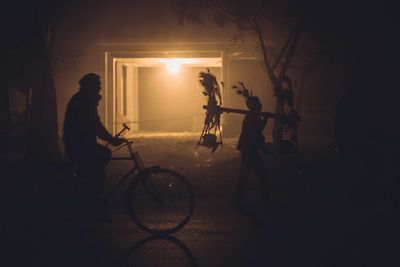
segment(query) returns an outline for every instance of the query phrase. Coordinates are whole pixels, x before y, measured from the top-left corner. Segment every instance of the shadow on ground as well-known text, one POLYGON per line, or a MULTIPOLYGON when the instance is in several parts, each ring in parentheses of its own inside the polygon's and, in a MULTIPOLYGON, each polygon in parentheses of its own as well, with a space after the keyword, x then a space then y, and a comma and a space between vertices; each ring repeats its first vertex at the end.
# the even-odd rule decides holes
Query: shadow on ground
MULTIPOLYGON (((196 137, 143 137, 135 139, 136 147, 147 165, 158 165, 176 170, 186 176, 194 188, 196 200, 195 214, 187 225, 172 237, 151 237, 136 227, 122 209, 123 188, 115 194, 110 205, 114 224, 99 224, 89 220, 70 224, 66 217, 70 195, 64 194, 65 184, 44 166, 31 162, 2 162, 4 173, 2 192, 2 218, 0 225, 2 256, 2 266, 399 266, 398 250, 400 237, 398 227, 400 222, 398 214, 389 203, 385 192, 357 161, 342 158, 339 152, 335 152, 330 144, 303 143, 297 153, 284 155, 274 154, 266 155, 265 159, 270 175, 270 190, 277 207, 267 209, 261 203, 260 181, 255 177, 250 177, 246 194, 246 206, 239 210, 233 208, 232 195, 236 184, 239 165, 239 155, 235 149, 235 140, 227 139, 224 148, 212 154, 205 148, 196 148, 196 137), (39 183, 43 184, 39 191, 35 186, 39 183)), ((107 186, 110 187, 129 166, 126 162, 114 162, 109 164, 107 186)))

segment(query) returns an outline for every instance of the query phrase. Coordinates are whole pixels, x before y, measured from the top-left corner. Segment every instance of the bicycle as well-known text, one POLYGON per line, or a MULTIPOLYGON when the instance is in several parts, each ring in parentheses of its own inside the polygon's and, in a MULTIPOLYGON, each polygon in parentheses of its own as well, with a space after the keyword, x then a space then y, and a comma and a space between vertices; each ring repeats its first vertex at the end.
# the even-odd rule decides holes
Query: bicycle
MULTIPOLYGON (((111 196, 118 187, 131 177, 130 182, 124 196, 125 207, 128 213, 136 225, 147 232, 154 234, 170 234, 177 231, 187 224, 193 214, 195 203, 193 192, 190 184, 182 175, 175 171, 157 166, 146 167, 140 157, 138 152, 134 150, 132 141, 127 141, 120 145, 116 150, 126 147, 129 153, 128 157, 111 157, 111 160, 131 160, 134 166, 124 175, 119 180, 109 191, 104 194, 104 200, 106 204, 111 196)), ((122 129, 117 136, 129 128, 124 124, 122 129)))

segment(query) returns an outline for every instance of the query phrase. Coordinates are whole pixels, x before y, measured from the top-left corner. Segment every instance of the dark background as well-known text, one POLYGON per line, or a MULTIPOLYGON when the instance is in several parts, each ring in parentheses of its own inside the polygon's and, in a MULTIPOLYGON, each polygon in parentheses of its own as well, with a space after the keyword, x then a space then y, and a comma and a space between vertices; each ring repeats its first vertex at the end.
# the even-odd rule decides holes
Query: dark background
MULTIPOLYGON (((341 71, 345 76, 345 89, 336 107, 333 130, 334 142, 326 151, 326 147, 312 147, 312 151, 325 150, 310 160, 309 146, 305 146, 299 155, 301 159, 282 156, 272 157, 268 160, 276 172, 287 170, 289 177, 301 169, 307 174, 305 182, 292 186, 291 190, 310 188, 313 193, 298 203, 306 203, 314 208, 319 203, 338 204, 338 211, 349 204, 338 201, 343 194, 342 189, 359 182, 368 189, 349 193, 355 200, 366 199, 374 193, 374 182, 391 171, 387 168, 398 165, 400 141, 398 86, 399 42, 398 36, 399 18, 396 3, 389 1, 370 2, 364 1, 287 1, 289 9, 297 12, 304 20, 308 34, 314 39, 328 59, 341 61, 341 71), (328 161, 335 146, 340 152, 340 160, 328 161), (360 174, 353 170, 360 165, 360 174), (331 178, 324 181, 320 177, 331 178)), ((7 157, 1 160, 1 203, 2 211, 0 227, 2 237, 2 255, 7 254, 17 267, 27 263, 35 266, 47 258, 46 249, 54 248, 53 243, 64 249, 60 254, 53 252, 51 259, 68 258, 70 251, 79 252, 72 257, 84 265, 98 255, 103 255, 132 241, 126 240, 125 221, 121 220, 116 224, 123 230, 110 233, 108 228, 100 229, 96 226, 80 229, 65 230, 53 216, 59 208, 50 205, 59 196, 54 188, 57 184, 47 184, 50 193, 38 197, 32 189, 39 183, 54 175, 44 165, 44 161, 57 161, 61 159, 59 128, 56 95, 67 94, 56 88, 50 62, 54 58, 50 48, 56 31, 49 30, 49 25, 58 25, 68 7, 78 8, 82 5, 88 10, 97 8, 99 3, 95 1, 74 2, 32 1, 13 1, 3 4, 1 11, 1 55, 0 70, 2 74, 0 85, 2 117, 1 126, 1 141, 5 144, 10 133, 7 117, 9 108, 8 91, 9 86, 32 87, 32 115, 27 136, 28 152, 23 159, 11 160, 7 157), (92 234, 84 237, 89 241, 79 248, 81 234, 88 231, 92 234), (43 248, 42 254, 36 254, 36 246, 43 248), (110 241, 110 236, 116 236, 115 244, 110 241), (79 254, 80 249, 93 254, 79 254), (89 245, 100 244, 98 248, 89 245)), ((197 154, 191 150, 193 140, 167 140, 156 142, 143 142, 142 150, 149 151, 148 156, 170 165, 165 166, 186 171, 186 175, 198 192, 199 213, 204 215, 193 222, 195 230, 190 227, 178 237, 195 247, 196 238, 204 241, 197 252, 205 257, 213 254, 211 248, 221 245, 239 244, 236 255, 243 251, 246 259, 252 259, 255 266, 263 253, 278 251, 272 263, 285 266, 305 265, 311 262, 318 266, 343 266, 351 258, 350 266, 379 266, 380 258, 386 260, 386 266, 394 263, 396 246, 386 236, 397 237, 396 216, 376 216, 374 220, 363 221, 351 208, 343 213, 324 213, 324 207, 316 210, 293 204, 272 228, 264 228, 260 231, 237 214, 223 211, 230 205, 228 193, 219 199, 220 191, 232 180, 239 162, 234 148, 235 140, 230 143, 231 147, 223 155, 236 155, 232 160, 203 153, 197 154), (321 238, 321 233, 331 238, 343 234, 343 228, 336 228, 330 219, 346 222, 348 214, 355 214, 352 219, 360 223, 362 230, 353 236, 356 241, 342 250, 330 250, 339 253, 342 261, 334 261, 336 253, 322 254, 320 244, 327 244, 330 240, 321 238), (250 243, 230 242, 233 237, 243 229, 251 229, 250 233, 243 230, 241 237, 250 243), (228 230, 227 222, 231 221, 240 229, 233 233, 228 230), (313 250, 324 259, 316 262, 308 250, 313 250), (184 162, 183 152, 189 154, 197 160, 184 162), (287 260, 286 255, 298 255, 303 261, 287 260), (209 223, 218 216, 222 218, 219 227, 209 223), (345 253, 346 249, 352 250, 358 257, 352 258, 345 253), (181 155, 173 164, 167 161, 177 154, 181 155), (213 184, 206 178, 224 177, 213 184), (178 144, 188 150, 180 150, 172 144, 178 144), (301 210, 300 220, 295 210, 301 210), (199 232, 204 236, 192 237, 199 232), (370 262, 370 255, 374 255, 374 261, 370 262), (210 241, 203 237, 211 236, 210 241), (385 235, 380 235, 382 228, 385 235)), ((142 2, 132 1, 132 8, 140 13, 142 2)), ((75 84, 81 73, 73 73, 70 83, 75 84)), ((227 259, 231 251, 227 250, 220 257, 227 259)), ((224 260, 225 266, 233 266, 234 261, 224 260)), ((71 34, 78 30, 72 27, 65 30, 71 34)), ((245 261, 238 261, 236 266, 245 266, 245 261)), ((346 243, 335 239, 338 246, 346 243)), ((275 181, 278 185, 280 176, 276 175, 275 181)), ((80 35, 73 42, 80 42, 80 35)), ((218 260, 214 259, 214 265, 218 266, 218 260)))

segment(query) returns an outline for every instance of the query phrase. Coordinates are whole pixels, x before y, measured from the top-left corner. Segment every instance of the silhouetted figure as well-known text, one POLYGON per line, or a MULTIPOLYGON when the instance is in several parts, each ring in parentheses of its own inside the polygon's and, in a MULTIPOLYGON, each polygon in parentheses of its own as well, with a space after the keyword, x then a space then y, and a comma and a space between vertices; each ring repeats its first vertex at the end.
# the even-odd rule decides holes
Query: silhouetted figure
POLYGON ((235 206, 241 206, 243 194, 245 190, 247 179, 250 172, 253 172, 260 177, 263 189, 263 198, 266 205, 269 205, 269 195, 267 190, 268 184, 267 172, 265 168, 264 163, 259 153, 259 149, 263 149, 263 144, 265 139, 263 132, 268 119, 269 118, 261 113, 262 105, 257 97, 246 95, 246 104, 250 112, 246 114, 242 124, 242 128, 237 147, 240 151, 241 155, 241 161, 239 179, 235 196, 235 206))
POLYGON ((104 212, 104 208, 102 204, 101 197, 104 192, 104 178, 105 180, 104 168, 110 158, 111 152, 108 148, 97 143, 97 138, 104 140, 115 146, 121 145, 125 139, 113 137, 106 129, 101 122, 97 109, 98 104, 101 99, 100 91, 101 87, 100 76, 90 73, 83 76, 79 81, 80 89, 70 100, 67 107, 65 116, 63 137, 66 154, 70 161, 78 164, 80 173, 85 181, 84 192, 88 199, 88 203, 96 219, 101 220, 108 220, 104 212))

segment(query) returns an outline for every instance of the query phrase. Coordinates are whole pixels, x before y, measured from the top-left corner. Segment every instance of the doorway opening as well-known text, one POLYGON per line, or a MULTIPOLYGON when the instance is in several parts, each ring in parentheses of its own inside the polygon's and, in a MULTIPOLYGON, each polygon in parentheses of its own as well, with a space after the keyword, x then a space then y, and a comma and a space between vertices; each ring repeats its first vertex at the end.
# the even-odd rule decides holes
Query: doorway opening
POLYGON ((217 77, 218 81, 222 81, 222 57, 178 57, 172 58, 150 57, 113 57, 112 76, 112 95, 108 87, 106 105, 113 116, 107 120, 111 123, 114 134, 119 131, 124 123, 130 127, 130 134, 153 134, 196 133, 202 131, 204 120, 204 111, 202 107, 205 103, 205 97, 202 93, 203 90, 199 82, 198 72, 208 69, 217 77))

